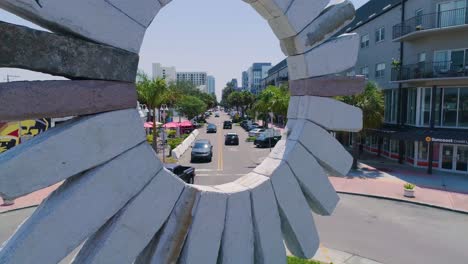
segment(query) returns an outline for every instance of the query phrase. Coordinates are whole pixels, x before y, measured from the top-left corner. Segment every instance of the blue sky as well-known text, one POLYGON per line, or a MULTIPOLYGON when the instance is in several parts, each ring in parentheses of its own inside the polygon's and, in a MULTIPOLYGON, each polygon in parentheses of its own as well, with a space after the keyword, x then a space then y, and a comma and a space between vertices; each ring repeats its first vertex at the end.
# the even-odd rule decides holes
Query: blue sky
MULTIPOLYGON (((206 71, 216 78, 216 90, 219 95, 226 82, 236 77, 240 83, 241 72, 249 67, 253 62, 271 62, 275 64, 285 58, 280 50, 278 41, 265 21, 247 4, 241 0, 204 0, 200 1, 186 0, 175 0, 164 8, 159 13, 148 30, 140 54, 140 63, 138 67, 151 74, 151 64, 156 61, 168 66, 175 66, 178 71, 206 71)), ((0 81, 4 81, 7 74, 21 76, 13 80, 60 79, 56 77, 15 69, 0 69, 0 81)), ((38 27, 0 9, 0 20, 36 28, 38 27)), ((358 8, 368 0, 351 0, 358 8)))

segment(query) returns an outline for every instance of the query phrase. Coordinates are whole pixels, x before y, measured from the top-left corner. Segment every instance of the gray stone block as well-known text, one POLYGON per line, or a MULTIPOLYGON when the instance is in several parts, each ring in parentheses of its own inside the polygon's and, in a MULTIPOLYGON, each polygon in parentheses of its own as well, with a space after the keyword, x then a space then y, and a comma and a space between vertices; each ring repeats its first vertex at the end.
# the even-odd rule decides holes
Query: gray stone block
POLYGON ((34 119, 46 117, 54 118, 94 114, 104 112, 132 108, 136 107, 137 98, 135 85, 131 83, 89 80, 91 81, 40 81, 18 82, 0 83, 0 97, 3 101, 0 105, 0 121, 12 121, 34 119))
POLYGON ((139 23, 146 28, 150 25, 154 18, 162 7, 162 5, 159 1, 155 0, 135 0, 131 1, 123 0, 104 0, 130 17, 135 20, 139 23))
POLYGON ((89 116, 69 121, 64 124, 49 130, 18 146, 0 155, 0 193, 2 197, 15 198, 52 185, 63 180, 99 165, 111 159, 145 141, 146 139, 141 119, 136 109, 109 112, 93 116, 89 116))
POLYGON ((166 222, 162 230, 159 231, 150 243, 141 254, 140 254, 135 263, 138 264, 148 263, 152 264, 169 263, 177 263, 193 220, 193 213, 196 209, 196 202, 199 190, 191 186, 186 185, 169 218, 166 222))
POLYGON ((137 69, 139 58, 137 54, 115 48, 94 43, 71 37, 64 36, 36 30, 3 22, 0 22, 0 60, 0 67, 9 67, 18 68, 41 72, 66 77, 72 79, 87 79, 110 80, 131 82, 135 82, 137 69))
POLYGON ((146 187, 100 229, 86 241, 79 253, 75 258, 73 263, 97 264, 132 263, 166 221, 179 197, 183 189, 185 184, 176 176, 163 169, 152 180, 146 187))
POLYGON ((221 246, 218 259, 224 264, 236 264, 240 263, 247 264, 254 264, 254 241, 253 228, 250 198, 250 193, 247 187, 234 183, 229 183, 227 184, 215 186, 215 188, 228 195, 226 212, 225 225, 223 233, 221 246))
MULTIPOLYGON (((68 35, 78 36, 96 42, 105 44, 135 53, 139 52, 143 39, 145 33, 146 27, 128 14, 117 8, 106 0, 82 0, 78 1, 72 0, 40 0, 36 1, 28 0, 1 0, 0 7, 23 18, 52 31, 68 35)), ((147 0, 133 0, 134 6, 143 9, 149 9, 155 7, 147 6, 142 6, 147 0)), ((159 0, 164 3, 167 0, 159 0)))
POLYGON ((0 263, 19 263, 23 264, 48 263, 58 263, 88 237, 94 233, 122 208, 133 197, 143 189, 162 167, 152 148, 147 143, 143 143, 105 164, 68 180, 49 196, 21 226, 0 251, 0 263))
POLYGON ((252 218, 254 227, 255 247, 254 264, 286 264, 286 255, 281 232, 281 221, 279 216, 278 207, 271 183, 270 179, 267 177, 252 173, 235 182, 237 183, 241 183, 245 186, 250 188, 251 196, 252 218))
POLYGON ((219 248, 220 250, 222 236, 225 225, 225 220, 228 195, 221 192, 211 187, 195 186, 199 191, 196 206, 196 210, 193 210, 193 222, 184 245, 182 253, 178 263, 182 264, 201 263, 216 263, 218 258, 219 248))
POLYGON ((291 80, 289 83, 289 88, 292 96, 304 96, 306 95, 327 97, 342 96, 355 95, 361 93, 364 89, 366 80, 365 80, 364 76, 357 76, 353 77, 343 76, 337 76, 329 75, 325 76, 305 79, 295 80, 291 80))
POLYGON ((334 3, 326 8, 315 20, 310 23, 297 35, 280 40, 282 50, 285 55, 289 56, 301 54, 305 53, 311 49, 323 43, 342 29, 354 19, 355 11, 353 4, 347 0, 343 0, 334 3))

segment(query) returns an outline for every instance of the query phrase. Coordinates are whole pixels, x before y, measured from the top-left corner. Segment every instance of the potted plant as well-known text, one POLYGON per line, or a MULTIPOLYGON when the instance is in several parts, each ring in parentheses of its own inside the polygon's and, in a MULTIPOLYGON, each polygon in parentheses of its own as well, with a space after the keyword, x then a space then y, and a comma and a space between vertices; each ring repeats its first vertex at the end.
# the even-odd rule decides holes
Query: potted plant
POLYGON ((415 185, 408 183, 407 182, 404 186, 404 196, 409 198, 413 198, 415 197, 414 192, 415 185))
POLYGON ((416 30, 419 31, 423 29, 422 25, 418 25, 417 27, 416 25, 416 30))

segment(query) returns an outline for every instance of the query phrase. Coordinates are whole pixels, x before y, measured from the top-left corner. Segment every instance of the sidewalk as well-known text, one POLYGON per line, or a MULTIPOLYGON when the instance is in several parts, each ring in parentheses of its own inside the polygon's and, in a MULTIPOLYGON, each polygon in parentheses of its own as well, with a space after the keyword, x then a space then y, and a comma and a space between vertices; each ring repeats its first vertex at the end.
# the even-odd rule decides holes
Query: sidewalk
POLYGON ((324 247, 321 245, 315 256, 312 258, 315 260, 326 263, 341 264, 384 264, 379 262, 369 259, 353 254, 337 250, 324 247))

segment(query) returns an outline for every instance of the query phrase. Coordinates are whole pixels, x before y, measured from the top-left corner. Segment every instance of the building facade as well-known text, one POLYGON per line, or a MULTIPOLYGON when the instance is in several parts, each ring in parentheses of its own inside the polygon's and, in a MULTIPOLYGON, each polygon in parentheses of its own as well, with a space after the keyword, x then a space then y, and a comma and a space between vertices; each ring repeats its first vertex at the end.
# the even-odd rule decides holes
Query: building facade
POLYGON ((207 73, 205 72, 177 72, 177 81, 184 81, 193 83, 194 85, 198 87, 201 86, 206 86, 207 84, 207 73))
POLYGON ((247 71, 243 71, 242 74, 242 90, 248 90, 249 84, 248 73, 247 71))
MULTIPOLYGON (((247 75, 247 86, 246 90, 248 90, 254 94, 258 94, 261 92, 262 88, 262 80, 268 76, 268 72, 271 68, 272 67, 271 63, 253 63, 253 65, 246 71, 247 75)), ((244 72, 243 74, 243 85, 244 83, 244 72)))
POLYGON ((159 63, 153 63, 152 66, 152 75, 154 79, 157 78, 162 78, 166 80, 166 82, 175 82, 177 79, 176 68, 174 67, 165 67, 163 66, 159 63))
POLYGON ((216 91, 215 86, 215 78, 213 76, 209 75, 207 77, 207 92, 210 94, 215 94, 216 91))
POLYGON ((269 70, 268 71, 268 75, 262 80, 261 84, 261 88, 262 90, 266 88, 267 86, 271 85, 279 87, 288 82, 289 78, 288 68, 287 61, 285 58, 284 60, 280 62, 274 66, 269 70))

